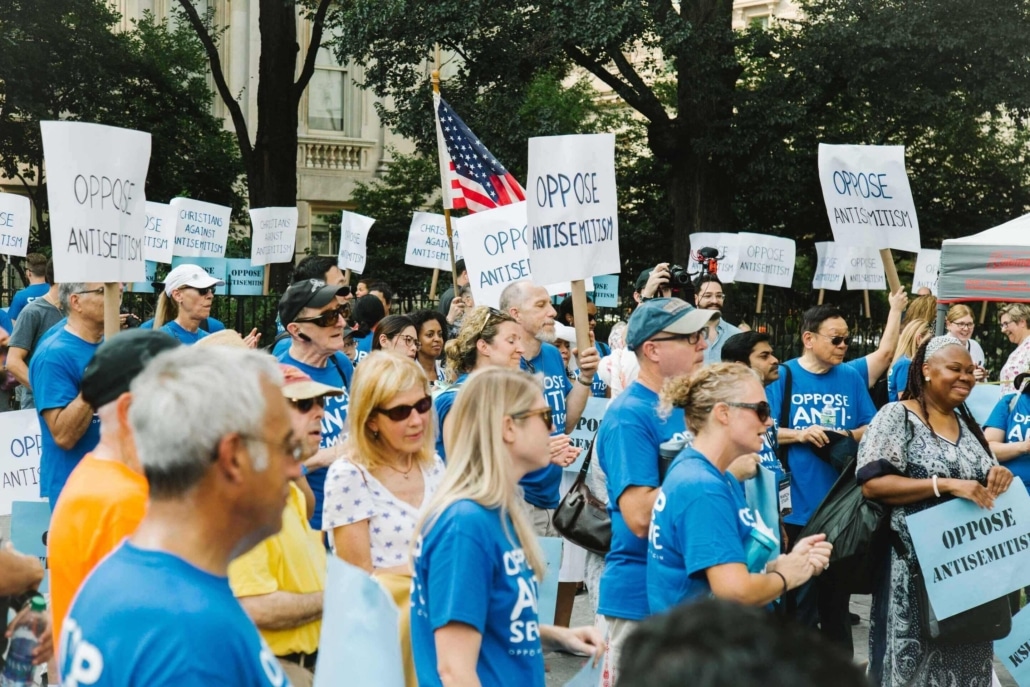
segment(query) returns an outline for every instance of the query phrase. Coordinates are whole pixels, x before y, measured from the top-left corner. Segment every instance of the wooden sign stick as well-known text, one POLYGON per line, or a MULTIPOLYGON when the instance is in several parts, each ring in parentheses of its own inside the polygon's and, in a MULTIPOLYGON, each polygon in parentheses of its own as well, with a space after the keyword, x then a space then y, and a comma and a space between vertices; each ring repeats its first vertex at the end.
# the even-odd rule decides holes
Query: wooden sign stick
POLYGON ((105 338, 109 339, 118 333, 121 329, 120 318, 121 286, 119 282, 108 282, 104 284, 104 330, 105 338))
POLYGON ((594 344, 590 341, 586 291, 584 280, 571 281, 573 304, 573 315, 574 319, 578 351, 582 352, 588 349, 594 344))

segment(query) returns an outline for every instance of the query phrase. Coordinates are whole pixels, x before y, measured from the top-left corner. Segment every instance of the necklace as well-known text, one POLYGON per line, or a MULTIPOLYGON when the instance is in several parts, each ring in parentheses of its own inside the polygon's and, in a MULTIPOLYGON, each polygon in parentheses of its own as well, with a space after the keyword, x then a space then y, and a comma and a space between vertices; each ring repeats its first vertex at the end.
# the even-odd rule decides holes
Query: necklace
POLYGON ((410 474, 414 467, 414 463, 413 458, 409 453, 408 458, 408 465, 407 470, 402 470, 395 467, 391 464, 387 464, 386 467, 402 475, 405 480, 410 479, 410 474))

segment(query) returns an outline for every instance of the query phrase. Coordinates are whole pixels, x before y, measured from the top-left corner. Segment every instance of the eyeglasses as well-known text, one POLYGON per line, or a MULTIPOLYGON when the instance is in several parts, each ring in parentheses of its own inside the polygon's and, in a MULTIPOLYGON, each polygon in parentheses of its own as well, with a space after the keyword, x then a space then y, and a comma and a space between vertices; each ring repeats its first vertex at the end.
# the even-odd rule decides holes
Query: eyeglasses
POLYGON ((650 341, 655 342, 684 340, 691 345, 696 345, 701 338, 707 341, 708 339, 708 328, 706 326, 697 332, 686 334, 674 334, 665 337, 648 339, 650 341))
POLYGON ((974 322, 970 321, 971 322, 952 322, 951 324, 956 327, 962 329, 969 329, 974 327, 974 322))
POLYGON ((214 293, 214 287, 212 286, 201 288, 190 286, 186 286, 182 288, 188 288, 193 290, 197 292, 201 296, 206 296, 214 293))
POLYGON ((325 408, 325 403, 324 396, 318 396, 318 397, 302 399, 288 399, 288 402, 301 413, 308 413, 316 404, 321 408, 325 408))
POLYGON ((523 411, 511 414, 510 417, 515 420, 519 420, 538 415, 540 415, 545 425, 549 431, 553 430, 553 411, 550 407, 540 409, 523 411))
MULTIPOLYGON (((291 436, 285 442, 275 441, 252 435, 244 434, 239 434, 242 438, 248 441, 252 441, 279 448, 282 450, 296 462, 304 460, 306 456, 306 450, 303 442, 299 439, 291 436)), ((217 450, 215 455, 217 456, 217 450)))
POLYGON ((77 295, 92 294, 104 294, 104 287, 102 286, 97 288, 88 290, 74 291, 76 292, 72 292, 77 295))
POLYGON ((1003 331, 1010 326, 1014 324, 1014 322, 1010 320, 1011 321, 1001 321, 1000 324, 1000 329, 1003 331))
POLYGON ((733 407, 747 409, 754 411, 759 421, 764 423, 768 420, 771 414, 771 409, 769 403, 765 401, 754 403, 726 402, 727 405, 733 407))
POLYGON ((850 335, 838 335, 834 336, 828 335, 818 332, 811 332, 814 334, 826 338, 830 342, 832 346, 837 347, 842 345, 846 346, 850 346, 852 339, 850 335))
POLYGON ((413 405, 400 405, 389 408, 375 408, 374 412, 380 413, 385 415, 391 420, 395 422, 400 422, 406 420, 410 417, 413 410, 421 414, 427 413, 432 408, 432 397, 426 396, 413 405))
POLYGON ((721 293, 715 294, 702 292, 699 296, 699 299, 710 299, 721 302, 725 302, 725 294, 721 293))
POLYGON ((321 328, 331 327, 337 324, 339 318, 347 319, 350 314, 350 308, 346 305, 342 305, 332 310, 327 311, 316 317, 302 318, 297 318, 292 321, 299 323, 311 323, 321 328))
POLYGON ((394 341, 402 342, 405 346, 409 347, 420 348, 420 343, 418 339, 409 335, 399 335, 394 337, 394 341))

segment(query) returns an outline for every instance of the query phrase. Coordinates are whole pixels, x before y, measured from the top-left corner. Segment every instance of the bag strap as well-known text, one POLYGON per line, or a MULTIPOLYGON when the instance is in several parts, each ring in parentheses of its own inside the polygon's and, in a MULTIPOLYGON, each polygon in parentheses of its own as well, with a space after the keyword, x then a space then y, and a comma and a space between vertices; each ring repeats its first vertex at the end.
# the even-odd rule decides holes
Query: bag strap
POLYGON ((585 482, 589 468, 591 463, 595 445, 596 445, 601 422, 598 427, 593 436, 587 455, 584 460, 573 486, 574 487, 585 482))
MULTIPOLYGON (((779 418, 779 429, 789 426, 788 418, 790 413, 792 390, 792 372, 789 363, 785 363, 782 365, 785 375, 784 387, 779 418)), ((790 447, 783 444, 778 441, 777 450, 777 455, 786 473, 790 473, 788 456, 790 447)))
POLYGON ((349 385, 349 381, 337 359, 336 358, 337 353, 333 353, 329 358, 329 359, 333 364, 337 371, 341 379, 342 385, 345 389, 349 385))

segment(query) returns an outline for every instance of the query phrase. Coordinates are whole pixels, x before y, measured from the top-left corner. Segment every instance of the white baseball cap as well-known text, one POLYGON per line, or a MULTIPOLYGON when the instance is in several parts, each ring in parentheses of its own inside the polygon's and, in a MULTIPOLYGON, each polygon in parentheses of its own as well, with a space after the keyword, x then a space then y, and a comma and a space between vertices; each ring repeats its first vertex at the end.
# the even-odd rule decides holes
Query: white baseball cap
POLYGON ((190 287, 201 289, 224 284, 224 280, 213 277, 200 266, 193 264, 181 264, 170 271, 164 280, 164 291, 169 296, 176 290, 183 287, 190 287))

